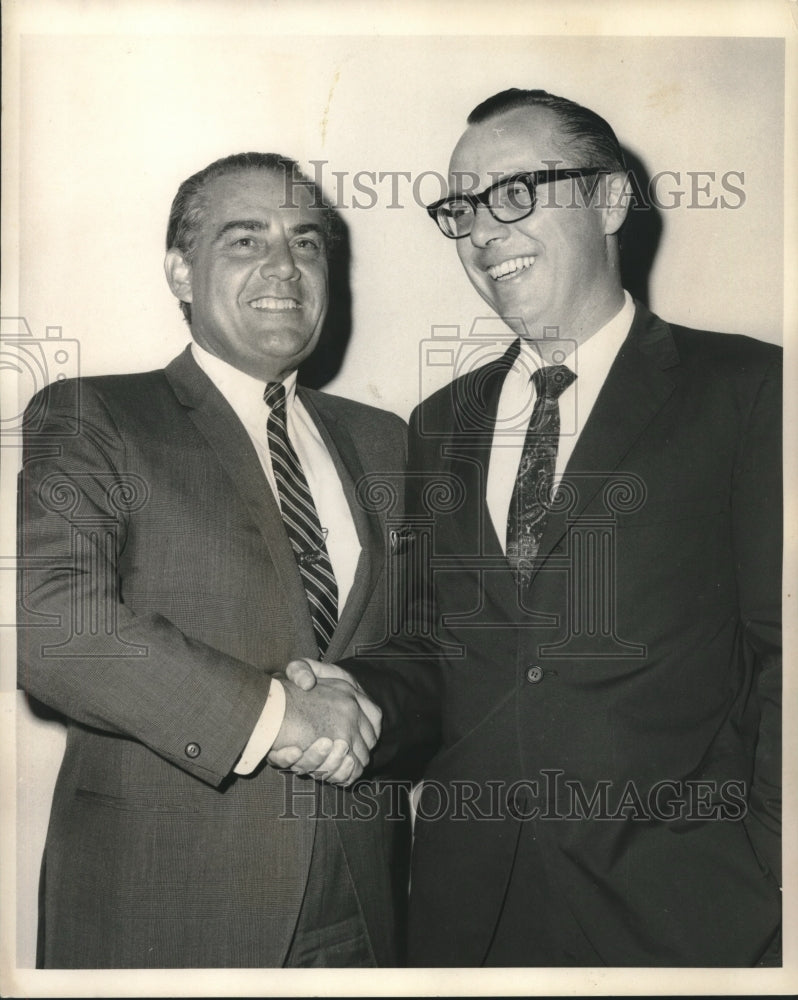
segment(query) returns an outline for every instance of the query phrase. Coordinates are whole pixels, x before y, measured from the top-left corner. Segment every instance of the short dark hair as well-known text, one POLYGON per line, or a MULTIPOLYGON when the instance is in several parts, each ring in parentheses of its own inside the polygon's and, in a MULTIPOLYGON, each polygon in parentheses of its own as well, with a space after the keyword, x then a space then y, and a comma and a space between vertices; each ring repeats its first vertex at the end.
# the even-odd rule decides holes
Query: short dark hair
POLYGON ((503 113, 524 107, 540 107, 549 109, 556 115, 565 143, 576 148, 584 161, 577 164, 582 167, 596 167, 615 172, 626 172, 626 165, 622 149, 612 128, 599 114, 568 99, 550 94, 543 90, 527 90, 512 88, 494 95, 481 103, 469 114, 467 121, 469 125, 480 124, 503 113))
MULTIPOLYGON (((314 206, 323 209, 322 221, 328 260, 331 251, 342 234, 342 221, 336 211, 327 204, 318 185, 304 174, 295 160, 275 153, 248 152, 235 154, 216 160, 181 183, 171 206, 166 235, 166 250, 177 249, 190 262, 196 246, 196 239, 208 202, 203 196, 206 186, 215 178, 252 170, 260 170, 283 175, 286 179, 286 194, 289 205, 295 186, 306 186, 314 195, 314 206)), ((187 322, 191 323, 191 304, 180 301, 180 307, 187 322)))

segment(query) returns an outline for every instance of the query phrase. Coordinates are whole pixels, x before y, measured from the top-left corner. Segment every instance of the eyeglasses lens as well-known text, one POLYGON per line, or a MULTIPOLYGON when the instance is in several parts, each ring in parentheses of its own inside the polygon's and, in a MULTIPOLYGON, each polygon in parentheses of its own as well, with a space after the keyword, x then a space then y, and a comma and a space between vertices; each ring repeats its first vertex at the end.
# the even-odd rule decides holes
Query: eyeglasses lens
POLYGON ((468 235, 472 227, 474 214, 472 206, 466 200, 450 200, 442 205, 437 211, 437 219, 440 227, 448 236, 457 237, 468 235))
MULTIPOLYGON (((502 222, 513 222, 524 218, 531 214, 535 206, 535 187, 531 178, 512 178, 492 187, 487 193, 487 197, 481 200, 486 204, 492 216, 502 222)), ((475 213, 474 203, 464 198, 447 200, 437 211, 437 220, 440 227, 446 235, 455 238, 467 236, 473 228, 475 213)))
POLYGON ((509 222, 516 221, 528 215, 533 211, 535 204, 535 194, 534 187, 530 181, 516 178, 510 180, 494 189, 496 197, 496 203, 489 206, 499 221, 509 222))

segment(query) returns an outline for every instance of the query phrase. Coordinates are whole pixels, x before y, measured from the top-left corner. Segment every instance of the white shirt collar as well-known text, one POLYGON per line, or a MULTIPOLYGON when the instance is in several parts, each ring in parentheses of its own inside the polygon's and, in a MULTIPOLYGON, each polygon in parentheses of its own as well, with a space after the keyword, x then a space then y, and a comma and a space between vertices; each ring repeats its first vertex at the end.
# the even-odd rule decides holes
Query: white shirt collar
MULTIPOLYGON (((574 371, 583 384, 586 377, 592 381, 597 380, 602 384, 620 347, 630 330, 635 310, 634 301, 629 293, 624 289, 624 302, 620 310, 603 326, 578 347, 573 341, 564 340, 562 345, 564 357, 555 363, 564 363, 574 371)), ((519 354, 512 369, 528 377, 536 369, 549 363, 542 360, 533 343, 522 338, 519 354)))
MULTIPOLYGON (((253 377, 214 355, 193 341, 191 345, 192 354, 196 362, 226 399, 244 425, 249 429, 260 429, 264 424, 264 402, 263 398, 266 382, 253 377)), ((293 406, 296 394, 297 372, 293 371, 282 381, 286 391, 286 412, 290 412, 293 406)))

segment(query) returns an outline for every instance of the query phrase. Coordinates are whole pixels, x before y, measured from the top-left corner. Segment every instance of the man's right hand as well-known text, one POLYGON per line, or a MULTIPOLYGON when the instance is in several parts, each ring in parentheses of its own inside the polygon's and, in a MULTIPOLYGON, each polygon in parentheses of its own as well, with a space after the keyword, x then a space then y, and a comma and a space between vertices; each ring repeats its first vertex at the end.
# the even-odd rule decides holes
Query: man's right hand
POLYGON ((283 685, 286 697, 286 708, 282 726, 266 760, 275 767, 289 767, 301 774, 313 773, 315 777, 333 784, 348 786, 358 778, 369 761, 370 753, 379 736, 381 713, 360 688, 353 685, 343 672, 317 679, 312 688, 306 691, 287 680, 283 685))

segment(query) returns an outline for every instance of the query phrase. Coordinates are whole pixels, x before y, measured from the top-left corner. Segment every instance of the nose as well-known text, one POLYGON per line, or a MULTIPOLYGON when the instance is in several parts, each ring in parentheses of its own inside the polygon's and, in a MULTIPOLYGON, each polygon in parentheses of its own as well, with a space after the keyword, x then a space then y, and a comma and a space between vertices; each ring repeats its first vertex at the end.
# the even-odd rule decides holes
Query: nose
POLYGON ((508 224, 495 219, 485 204, 477 204, 472 227, 469 237, 473 245, 480 247, 486 246, 495 239, 504 239, 508 233, 508 224))
POLYGON ((295 280, 300 277, 300 273, 292 254, 288 241, 283 235, 271 242, 267 250, 266 256, 260 267, 261 276, 265 278, 275 277, 281 280, 295 280))

